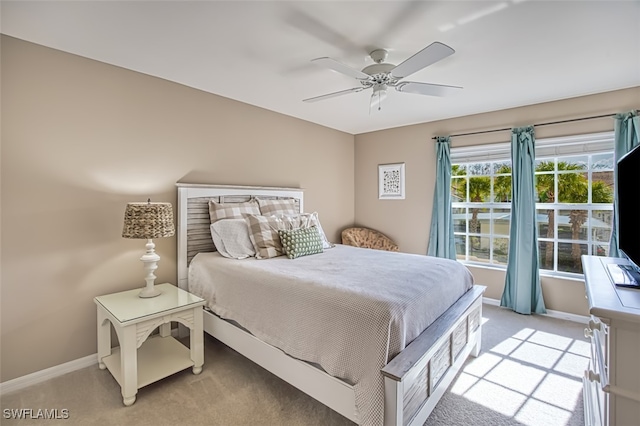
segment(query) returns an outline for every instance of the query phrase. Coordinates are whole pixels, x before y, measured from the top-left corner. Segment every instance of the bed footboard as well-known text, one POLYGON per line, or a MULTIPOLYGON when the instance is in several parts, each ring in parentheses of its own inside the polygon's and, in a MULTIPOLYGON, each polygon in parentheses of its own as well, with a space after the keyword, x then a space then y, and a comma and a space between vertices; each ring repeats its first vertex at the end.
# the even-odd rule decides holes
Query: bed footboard
POLYGON ((481 339, 482 297, 486 287, 477 285, 464 295, 444 314, 439 318, 386 366, 382 370, 385 382, 385 426, 422 425, 446 390, 469 355, 477 356, 480 350, 481 339))

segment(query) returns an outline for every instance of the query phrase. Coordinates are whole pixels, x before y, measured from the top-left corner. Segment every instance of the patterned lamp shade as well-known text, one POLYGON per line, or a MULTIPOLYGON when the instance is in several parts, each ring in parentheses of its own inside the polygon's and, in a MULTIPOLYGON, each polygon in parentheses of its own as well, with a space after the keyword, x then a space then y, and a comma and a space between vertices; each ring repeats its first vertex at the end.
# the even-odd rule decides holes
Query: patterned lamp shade
POLYGON ((172 207, 171 203, 151 203, 150 201, 145 203, 128 203, 125 211, 122 237, 126 238, 143 239, 153 239, 163 237, 172 237, 175 233, 172 207))

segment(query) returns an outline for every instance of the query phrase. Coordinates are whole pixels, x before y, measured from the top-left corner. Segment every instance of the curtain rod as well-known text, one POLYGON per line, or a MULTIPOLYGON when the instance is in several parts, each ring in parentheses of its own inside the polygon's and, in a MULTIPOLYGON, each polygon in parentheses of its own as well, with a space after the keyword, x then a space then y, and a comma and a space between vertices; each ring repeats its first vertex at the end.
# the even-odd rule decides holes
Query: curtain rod
MULTIPOLYGON (((532 126, 536 127, 566 123, 587 120, 609 117, 613 117, 617 115, 617 112, 608 114, 571 119, 564 120, 558 121, 535 124, 532 126)), ((451 137, 456 137, 474 135, 490 133, 512 130, 511 126, 510 128, 504 128, 473 132, 448 135, 451 137)), ((434 137, 432 139, 436 141, 437 137, 434 137)), ((638 112, 638 110, 633 110, 634 112, 638 112)))

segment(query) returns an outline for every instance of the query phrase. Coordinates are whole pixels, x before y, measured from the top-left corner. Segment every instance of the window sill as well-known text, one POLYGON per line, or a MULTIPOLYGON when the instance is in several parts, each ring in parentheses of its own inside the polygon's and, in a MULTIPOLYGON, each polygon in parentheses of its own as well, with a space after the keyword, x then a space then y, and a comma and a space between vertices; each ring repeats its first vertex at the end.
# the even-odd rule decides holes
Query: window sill
MULTIPOLYGON (((571 281, 584 282, 584 278, 583 274, 582 274, 555 272, 544 270, 540 270, 540 276, 571 281)), ((490 265, 476 263, 472 262, 462 261, 458 261, 466 266, 481 269, 492 270, 497 271, 506 272, 506 266, 490 265)))

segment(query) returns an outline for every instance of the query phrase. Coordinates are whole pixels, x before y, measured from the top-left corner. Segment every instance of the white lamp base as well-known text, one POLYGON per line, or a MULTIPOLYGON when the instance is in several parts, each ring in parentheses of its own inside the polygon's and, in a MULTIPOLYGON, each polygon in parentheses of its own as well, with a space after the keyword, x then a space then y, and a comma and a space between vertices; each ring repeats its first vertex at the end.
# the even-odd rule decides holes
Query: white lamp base
POLYGON ((145 278, 146 283, 146 287, 142 289, 138 296, 142 298, 150 298, 158 296, 162 293, 160 290, 154 287, 154 282, 156 278, 154 271, 158 268, 157 264, 161 257, 154 252, 155 245, 151 239, 148 239, 146 246, 146 252, 140 259, 144 264, 144 268, 147 274, 145 278))
POLYGON ((153 287, 147 288, 149 287, 145 287, 139 292, 138 297, 143 298, 152 298, 158 296, 163 292, 157 288, 153 287))

